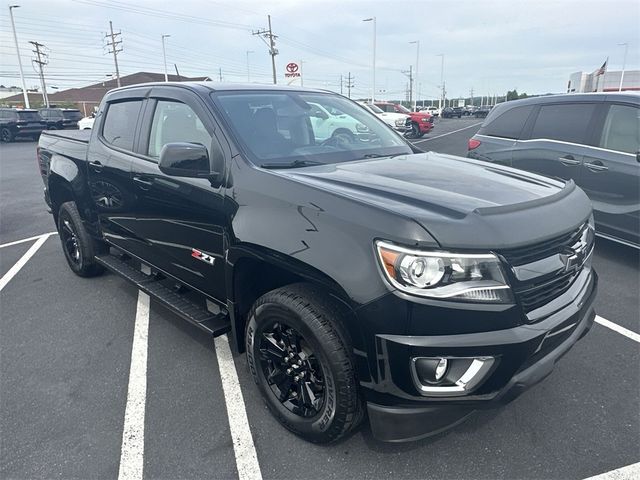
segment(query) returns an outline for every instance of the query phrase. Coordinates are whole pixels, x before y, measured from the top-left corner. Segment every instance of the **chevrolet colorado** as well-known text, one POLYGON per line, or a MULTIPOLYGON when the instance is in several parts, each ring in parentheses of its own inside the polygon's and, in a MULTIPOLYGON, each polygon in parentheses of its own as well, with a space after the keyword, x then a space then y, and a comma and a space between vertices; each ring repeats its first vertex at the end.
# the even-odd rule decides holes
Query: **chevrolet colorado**
POLYGON ((352 431, 367 414, 374 436, 385 441, 413 440, 451 428, 476 410, 504 404, 549 374, 557 360, 593 326, 597 276, 591 265, 594 236, 590 202, 575 184, 470 159, 419 151, 363 107, 337 94, 313 89, 204 83, 145 84, 112 90, 101 102, 92 131, 43 133, 37 153, 46 201, 55 221, 68 265, 77 275, 89 277, 110 269, 180 316, 214 336, 230 332, 235 348, 247 353, 248 367, 268 407, 284 426, 311 442, 333 442, 352 431), (316 139, 311 116, 316 105, 345 113, 361 125, 353 135, 316 139))

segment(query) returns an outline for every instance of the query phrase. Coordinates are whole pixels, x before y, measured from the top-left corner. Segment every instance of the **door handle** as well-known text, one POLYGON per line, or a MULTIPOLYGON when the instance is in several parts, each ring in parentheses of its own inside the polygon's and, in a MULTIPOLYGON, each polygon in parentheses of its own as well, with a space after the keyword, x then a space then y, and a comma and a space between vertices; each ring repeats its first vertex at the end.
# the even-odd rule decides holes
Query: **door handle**
POLYGON ((569 166, 573 166, 581 164, 580 160, 576 160, 572 155, 567 155, 565 156, 559 157, 559 161, 565 165, 569 166))
POLYGON ((584 165, 590 170, 594 172, 604 171, 608 170, 608 167, 598 160, 595 161, 591 163, 585 163, 584 165))
POLYGON ((89 165, 95 169, 93 170, 99 173, 101 170, 103 166, 100 161, 91 161, 90 160, 89 165))
POLYGON ((153 182, 152 180, 148 180, 147 178, 139 176, 133 176, 133 181, 138 184, 139 187, 144 190, 147 190, 152 186, 153 182))

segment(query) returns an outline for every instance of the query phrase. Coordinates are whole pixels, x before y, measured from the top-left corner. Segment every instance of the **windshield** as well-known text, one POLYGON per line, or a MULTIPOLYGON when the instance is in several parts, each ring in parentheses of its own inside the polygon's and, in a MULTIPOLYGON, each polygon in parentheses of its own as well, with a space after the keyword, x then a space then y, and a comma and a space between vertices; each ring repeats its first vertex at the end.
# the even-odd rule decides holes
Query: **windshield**
POLYGON ((385 113, 384 111, 375 105, 371 104, 366 104, 364 105, 376 114, 385 113))
POLYGON ((368 158, 412 153, 410 147, 401 137, 368 111, 348 99, 333 94, 292 92, 265 92, 219 92, 214 95, 216 102, 224 113, 242 147, 255 164, 271 167, 281 165, 301 166, 318 163, 328 164, 368 158))
POLYGON ((18 119, 24 121, 39 121, 42 119, 41 118, 38 112, 32 111, 19 111, 17 112, 18 116, 18 119))
POLYGON ((400 104, 399 104, 395 107, 401 112, 407 114, 411 113, 411 110, 407 109, 407 108, 400 104))
POLYGON ((79 110, 69 110, 67 111, 63 111, 62 113, 64 118, 68 120, 78 120, 82 118, 79 110))

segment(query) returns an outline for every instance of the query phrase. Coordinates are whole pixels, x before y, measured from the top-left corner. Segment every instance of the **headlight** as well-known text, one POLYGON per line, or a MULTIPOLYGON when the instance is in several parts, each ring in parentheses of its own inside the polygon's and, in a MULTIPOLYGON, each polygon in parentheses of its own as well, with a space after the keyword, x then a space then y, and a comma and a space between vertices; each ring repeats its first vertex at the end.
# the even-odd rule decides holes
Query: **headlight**
POLYGON ((429 122, 429 118, 423 118, 422 117, 421 122, 425 123, 423 122, 429 122))
POLYGON ((356 131, 362 133, 368 132, 369 130, 367 126, 363 124, 359 123, 357 123, 356 126, 356 131))
POLYGON ((406 120, 402 119, 398 119, 395 121, 395 125, 398 126, 404 126, 406 122, 406 120))
POLYGON ((403 292, 424 297, 461 301, 489 303, 514 303, 513 297, 499 260, 494 254, 459 254, 448 252, 412 250, 378 240, 376 246, 379 260, 385 277, 390 284, 403 292))

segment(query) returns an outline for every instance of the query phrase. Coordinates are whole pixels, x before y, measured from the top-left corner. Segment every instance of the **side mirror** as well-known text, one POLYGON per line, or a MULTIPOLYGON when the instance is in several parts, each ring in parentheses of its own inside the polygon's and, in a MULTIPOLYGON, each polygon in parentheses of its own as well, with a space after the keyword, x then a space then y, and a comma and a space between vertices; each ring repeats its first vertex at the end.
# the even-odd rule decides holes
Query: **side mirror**
POLYGON ((212 171, 207 148, 203 145, 191 143, 169 143, 164 145, 160 153, 159 160, 159 169, 167 175, 179 177, 202 178, 210 178, 216 176, 216 172, 212 171))

